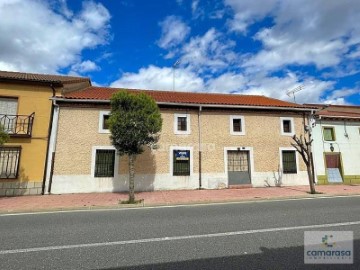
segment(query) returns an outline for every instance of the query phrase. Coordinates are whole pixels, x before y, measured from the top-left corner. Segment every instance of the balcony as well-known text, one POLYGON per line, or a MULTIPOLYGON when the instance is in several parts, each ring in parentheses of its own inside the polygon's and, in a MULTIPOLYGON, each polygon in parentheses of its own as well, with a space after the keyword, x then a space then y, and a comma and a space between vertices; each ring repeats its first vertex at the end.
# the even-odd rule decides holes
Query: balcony
POLYGON ((10 115, 0 114, 0 123, 3 127, 5 131, 6 132, 12 137, 31 137, 32 133, 32 129, 34 118, 35 113, 30 114, 32 115, 10 115))

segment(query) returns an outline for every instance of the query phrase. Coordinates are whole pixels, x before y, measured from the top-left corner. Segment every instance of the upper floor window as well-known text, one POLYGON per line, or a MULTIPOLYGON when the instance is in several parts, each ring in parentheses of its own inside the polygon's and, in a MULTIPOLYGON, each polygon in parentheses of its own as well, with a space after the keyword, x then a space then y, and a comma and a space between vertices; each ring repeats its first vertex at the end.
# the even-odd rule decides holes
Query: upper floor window
POLYGON ((245 135, 245 123, 244 116, 230 116, 230 134, 233 135, 245 135))
POLYGON ((324 127, 323 130, 323 137, 325 141, 335 141, 335 131, 334 127, 324 127))
POLYGON ((177 134, 189 134, 191 133, 190 128, 190 115, 188 114, 175 114, 174 117, 174 133, 177 134))
POLYGON ((110 133, 109 126, 107 120, 109 119, 110 115, 110 111, 100 111, 99 116, 99 133, 110 133))
POLYGON ((13 116, 17 115, 18 98, 7 98, 1 97, 0 100, 0 114, 9 115, 13 115, 13 116))
POLYGON ((295 134, 294 126, 294 122, 293 118, 287 117, 280 117, 281 125, 281 135, 287 135, 291 136, 295 134))
POLYGON ((6 132, 10 134, 15 133, 17 119, 17 115, 18 99, 16 98, 0 98, 0 123, 3 127, 6 132))

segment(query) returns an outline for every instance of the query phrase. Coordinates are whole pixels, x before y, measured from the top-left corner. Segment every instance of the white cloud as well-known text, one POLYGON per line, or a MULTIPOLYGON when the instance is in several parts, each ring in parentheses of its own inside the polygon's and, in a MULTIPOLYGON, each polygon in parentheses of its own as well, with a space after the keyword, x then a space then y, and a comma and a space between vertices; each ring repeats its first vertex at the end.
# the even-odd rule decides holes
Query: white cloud
POLYGON ((95 71, 99 71, 101 68, 94 63, 93 61, 87 60, 80 63, 77 63, 71 67, 71 70, 75 72, 83 73, 95 71))
POLYGON ((182 64, 187 64, 193 69, 200 73, 208 69, 212 71, 216 71, 224 68, 235 63, 237 59, 237 54, 232 50, 235 44, 234 42, 225 38, 222 33, 217 32, 213 27, 202 36, 198 36, 194 37, 186 44, 185 44, 181 50, 182 55, 181 60, 182 64))
POLYGON ((228 21, 229 26, 232 31, 236 31, 240 32, 245 33, 249 25, 253 24, 256 20, 261 19, 268 15, 271 11, 275 9, 278 0, 271 0, 261 1, 261 4, 257 1, 251 0, 224 0, 225 4, 231 7, 234 11, 234 18, 228 21))
POLYGON ((189 34, 190 32, 190 27, 187 26, 179 17, 175 16, 167 16, 160 24, 162 31, 161 37, 158 42, 158 44, 161 48, 168 49, 174 48, 176 46, 182 43, 189 34))
MULTIPOLYGON (((141 68, 138 73, 125 73, 117 80, 110 84, 111 87, 129 88, 142 89, 167 90, 173 90, 173 69, 166 67, 161 68, 156 66, 151 65, 146 68, 141 68)), ((194 73, 186 69, 175 69, 175 91, 198 91, 204 88, 203 80, 194 73)))
POLYGON ((107 9, 103 5, 90 1, 83 2, 81 11, 77 14, 68 9, 65 1, 60 1, 60 8, 52 7, 47 1, 41 0, 16 0, 12 1, 0 1, 0 23, 1 27, 0 48, 0 69, 19 71, 39 72, 48 73, 57 73, 59 69, 65 68, 81 62, 81 54, 84 49, 91 49, 107 43, 109 38, 109 25, 110 15, 107 9))
POLYGON ((206 90, 212 92, 219 92, 219 91, 227 93, 232 92, 242 92, 246 86, 248 82, 248 79, 241 74, 231 73, 225 73, 217 77, 209 79, 206 84, 206 90))
MULTIPOLYGON (((175 70, 175 91, 203 92, 224 93, 250 94, 255 95, 263 95, 292 102, 294 101, 292 94, 290 98, 286 93, 299 85, 303 85, 303 90, 295 94, 297 103, 315 103, 324 102, 330 100, 334 100, 341 103, 341 99, 352 94, 354 90, 347 89, 346 91, 340 90, 334 95, 327 98, 322 97, 324 93, 334 88, 335 81, 323 81, 315 79, 311 77, 301 78, 292 73, 288 73, 285 77, 268 77, 264 74, 255 74, 250 76, 238 73, 230 72, 224 73, 216 77, 205 80, 199 75, 188 69, 184 69, 180 68, 175 70)), ((110 84, 111 87, 161 90, 172 90, 173 86, 173 69, 164 67, 151 66, 146 68, 142 68, 136 73, 125 73, 117 80, 110 84)))
MULTIPOLYGON (((276 70, 284 67, 288 65, 306 65, 313 64, 320 70, 327 67, 332 67, 339 64, 348 65, 343 59, 353 45, 360 44, 360 29, 357 24, 360 20, 360 2, 356 0, 340 1, 307 1, 306 4, 302 0, 282 1, 278 0, 264 1, 259 5, 258 1, 245 0, 241 1, 231 0, 225 0, 226 4, 230 6, 234 11, 234 15, 230 23, 230 29, 245 32, 249 26, 266 18, 272 20, 271 24, 268 28, 259 30, 255 37, 263 45, 263 49, 248 59, 244 66, 250 69, 251 73, 257 70, 276 70)), ((356 51, 349 56, 358 57, 356 51)))

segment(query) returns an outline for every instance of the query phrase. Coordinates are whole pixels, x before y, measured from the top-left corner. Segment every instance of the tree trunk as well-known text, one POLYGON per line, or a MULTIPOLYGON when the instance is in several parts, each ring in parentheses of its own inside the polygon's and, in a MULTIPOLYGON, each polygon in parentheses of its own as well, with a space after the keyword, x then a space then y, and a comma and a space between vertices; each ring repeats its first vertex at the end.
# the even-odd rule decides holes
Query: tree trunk
POLYGON ((136 156, 134 154, 130 154, 129 157, 129 203, 134 203, 135 201, 134 180, 135 174, 135 168, 134 168, 136 156))
POLYGON ((307 171, 309 180, 310 190, 311 194, 315 194, 316 192, 314 182, 315 182, 314 180, 313 165, 313 161, 311 151, 309 154, 309 165, 307 167, 307 171))

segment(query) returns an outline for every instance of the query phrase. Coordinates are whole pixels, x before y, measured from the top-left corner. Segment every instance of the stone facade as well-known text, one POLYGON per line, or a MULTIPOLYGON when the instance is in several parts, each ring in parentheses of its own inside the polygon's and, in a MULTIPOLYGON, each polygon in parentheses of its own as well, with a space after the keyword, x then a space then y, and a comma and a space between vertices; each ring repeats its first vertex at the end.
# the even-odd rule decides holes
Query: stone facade
MULTIPOLYGON (((251 182, 252 186, 275 185, 275 180, 280 177, 283 185, 307 184, 306 168, 300 156, 296 157, 298 170, 296 174, 283 174, 278 170, 281 166, 280 153, 281 149, 291 149, 291 136, 281 134, 281 117, 290 117, 293 121, 295 133, 299 135, 303 132, 304 115, 290 111, 252 110, 226 110, 204 109, 199 113, 198 108, 192 109, 178 108, 161 108, 163 127, 157 149, 149 149, 137 157, 136 164, 136 190, 186 189, 198 189, 200 184, 199 155, 199 144, 201 149, 201 188, 222 188, 228 186, 228 178, 226 166, 226 149, 244 149, 250 152, 251 182), (172 175, 171 149, 190 149, 191 157, 191 171, 190 176, 176 176, 172 175), (190 134, 184 135, 177 135, 174 131, 174 118, 175 114, 187 114, 190 118, 190 134), (232 135, 230 131, 230 119, 232 115, 244 117, 245 135, 232 135)), ((99 116, 101 111, 110 110, 107 106, 78 107, 60 106, 54 171, 51 193, 127 191, 128 187, 128 162, 126 157, 119 157, 118 162, 118 173, 112 178, 95 178, 92 174, 92 167, 94 162, 92 153, 96 147, 111 147, 110 137, 108 133, 99 133, 99 116)))
POLYGON ((40 182, 28 182, 12 181, 9 181, 5 182, 0 182, 0 197, 3 196, 12 196, 31 195, 40 195, 42 191, 42 183, 40 182))

